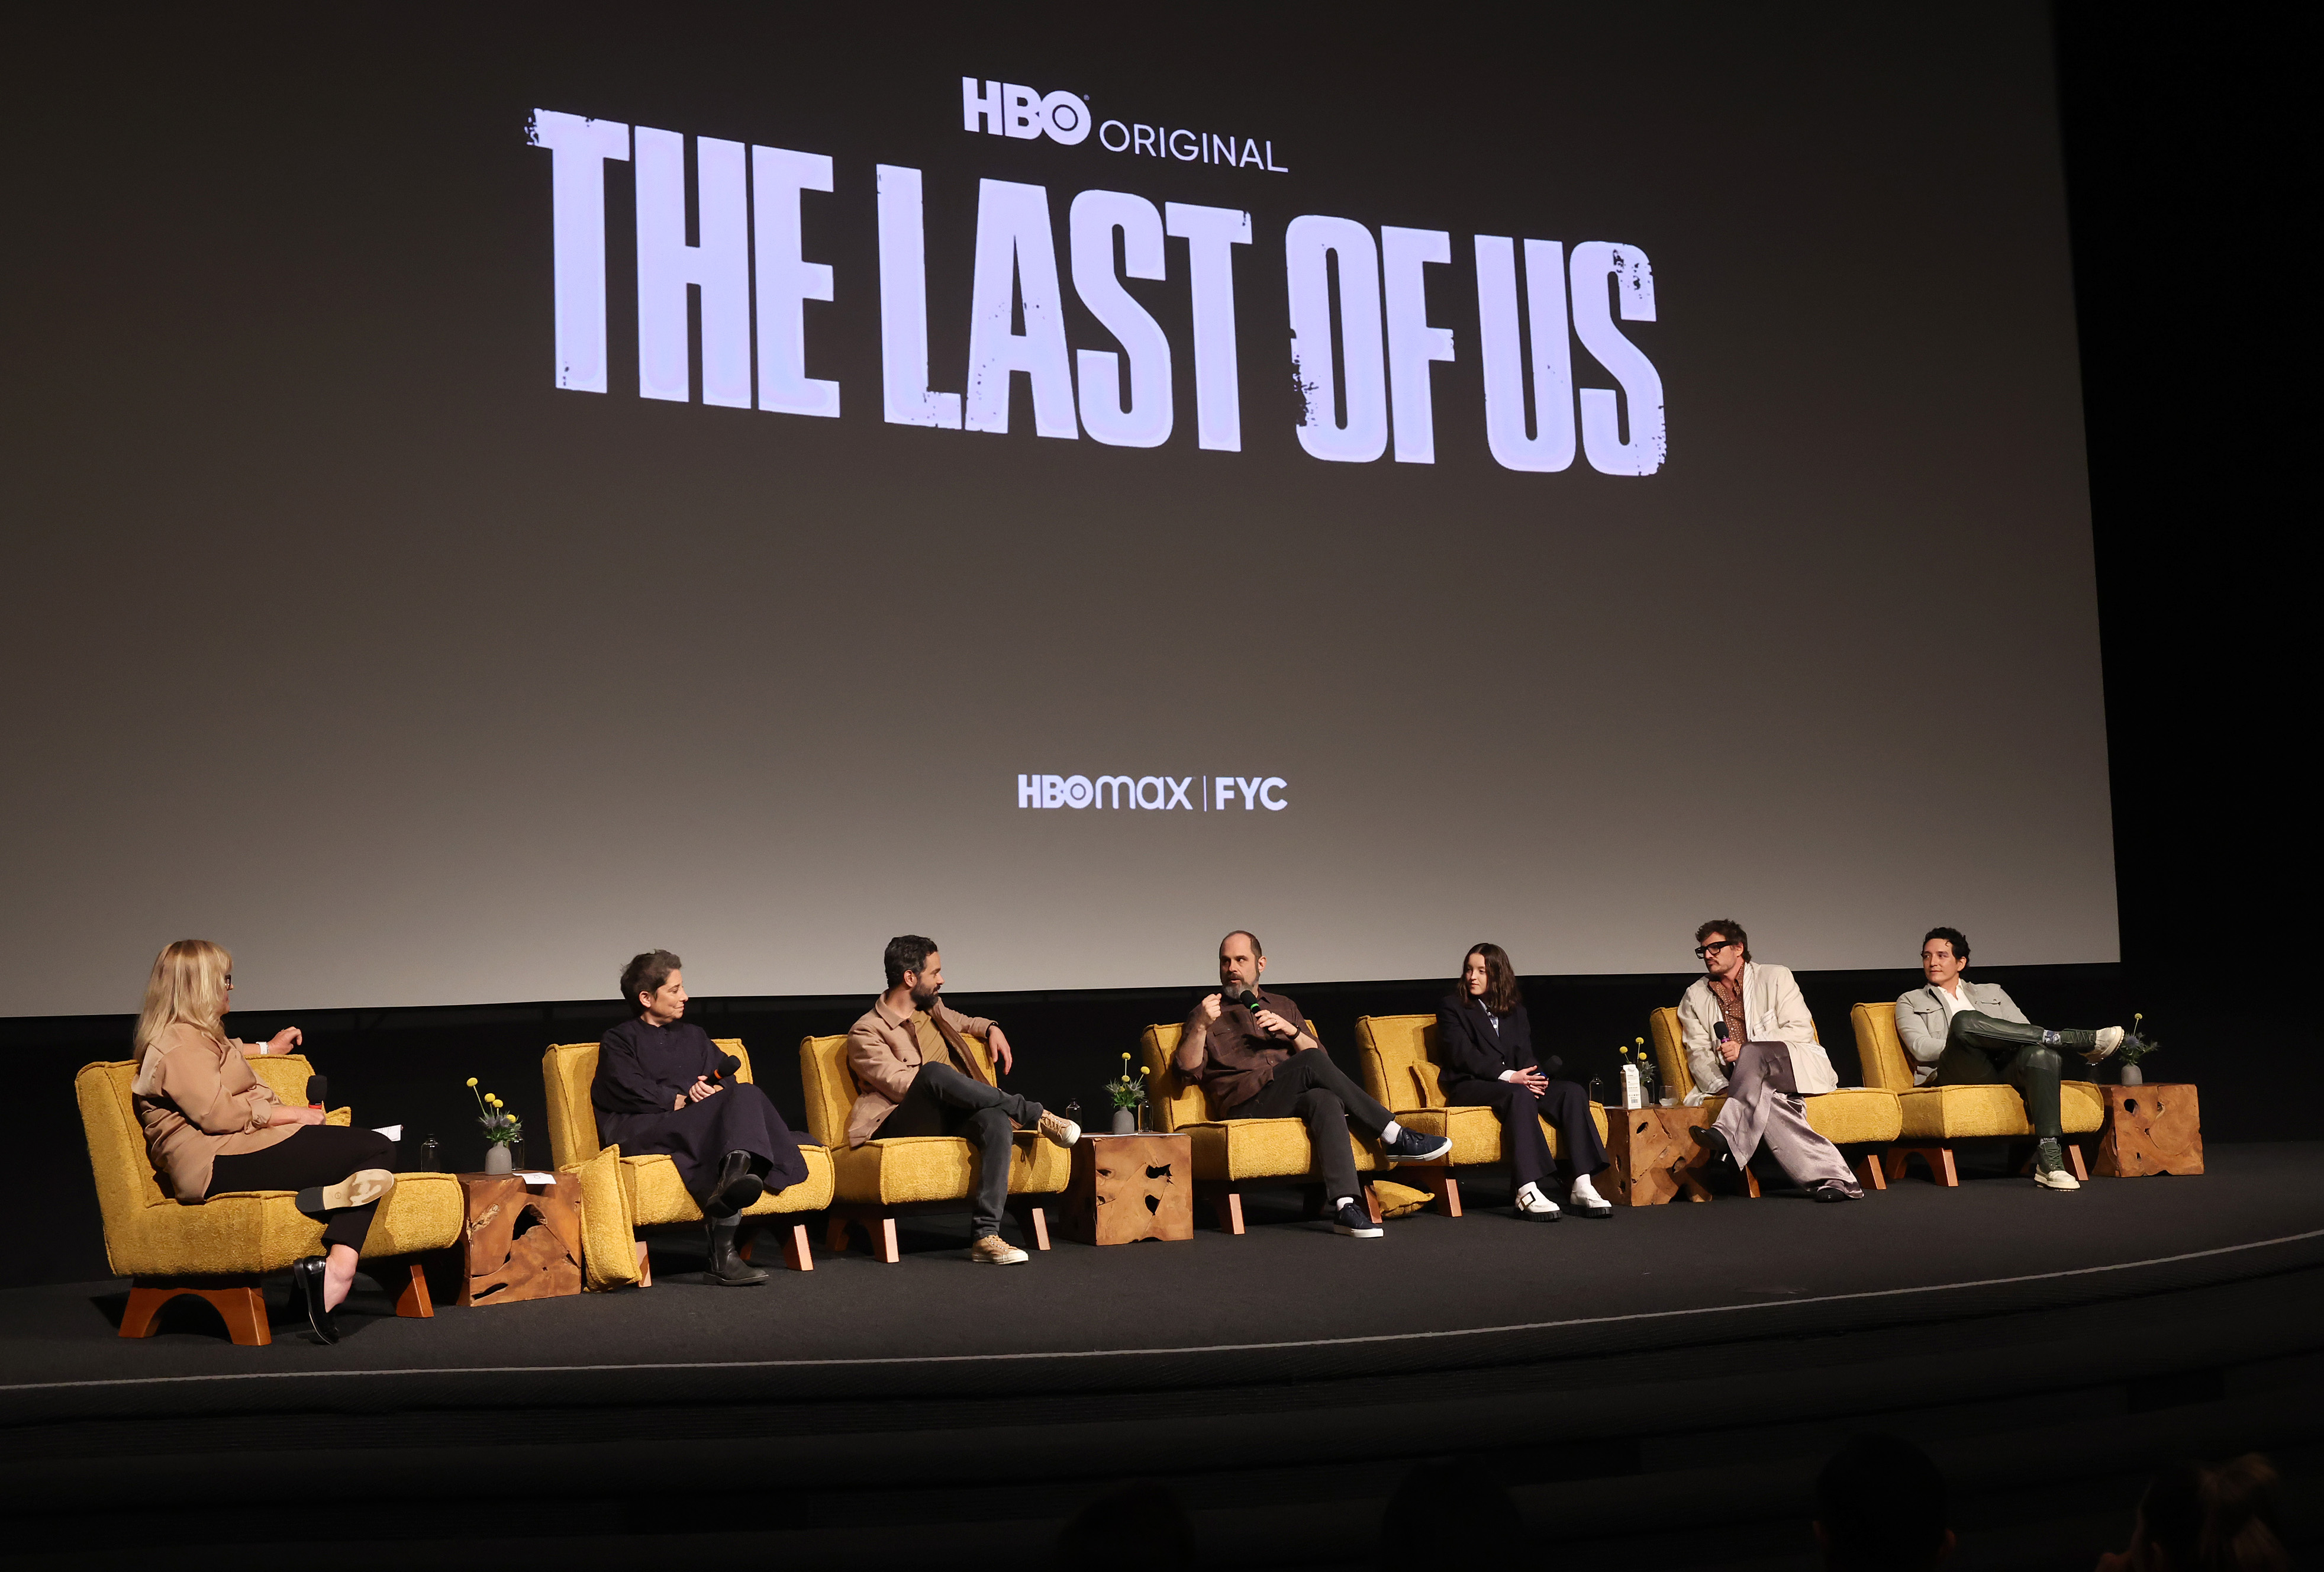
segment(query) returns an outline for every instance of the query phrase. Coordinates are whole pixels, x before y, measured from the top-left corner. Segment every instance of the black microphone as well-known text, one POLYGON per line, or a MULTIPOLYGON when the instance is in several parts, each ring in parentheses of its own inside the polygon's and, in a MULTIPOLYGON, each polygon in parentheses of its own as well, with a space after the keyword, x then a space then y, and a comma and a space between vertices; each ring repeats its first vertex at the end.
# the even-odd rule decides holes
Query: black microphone
POLYGON ((1263 1005, 1252 991, 1246 989, 1232 1001, 1255 1013, 1263 1005))
POLYGON ((1730 1036, 1729 1030, 1723 1019, 1714 1023, 1713 1030, 1714 1036, 1718 1044, 1723 1045, 1729 1042, 1730 1036))
POLYGON ((315 1074, 309 1077, 306 1089, 307 1102, 311 1106, 320 1106, 327 1104, 327 1079, 324 1075, 315 1074))

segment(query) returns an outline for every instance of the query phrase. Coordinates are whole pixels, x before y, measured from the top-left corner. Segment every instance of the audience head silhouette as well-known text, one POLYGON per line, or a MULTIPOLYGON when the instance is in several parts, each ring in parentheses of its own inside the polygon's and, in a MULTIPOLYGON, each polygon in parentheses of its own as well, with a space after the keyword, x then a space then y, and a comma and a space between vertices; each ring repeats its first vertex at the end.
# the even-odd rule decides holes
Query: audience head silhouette
POLYGON ((1913 1444, 1890 1435, 1854 1437, 1828 1460, 1817 1477, 1815 1531, 1828 1572, 1929 1572, 1949 1555, 1954 1545, 1945 1479, 1929 1457, 1913 1444))

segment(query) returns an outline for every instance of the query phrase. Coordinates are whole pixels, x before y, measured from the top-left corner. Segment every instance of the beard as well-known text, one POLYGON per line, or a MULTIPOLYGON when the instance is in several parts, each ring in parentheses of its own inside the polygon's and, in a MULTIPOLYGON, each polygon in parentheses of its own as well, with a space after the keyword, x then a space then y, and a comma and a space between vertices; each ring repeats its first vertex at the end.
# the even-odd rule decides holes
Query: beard
POLYGON ((915 986, 911 995, 914 1007, 917 1011, 931 1012, 938 995, 939 988, 923 988, 915 986))

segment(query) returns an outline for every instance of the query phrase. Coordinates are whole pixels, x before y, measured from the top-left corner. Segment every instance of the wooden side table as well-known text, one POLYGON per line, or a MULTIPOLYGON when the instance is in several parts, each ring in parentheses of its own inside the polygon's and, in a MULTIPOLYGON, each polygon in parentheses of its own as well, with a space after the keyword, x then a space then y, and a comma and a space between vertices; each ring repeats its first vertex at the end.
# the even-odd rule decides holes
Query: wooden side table
POLYGON ((2107 1105, 2107 1120, 2101 1135, 2093 1170, 2105 1177, 2138 1177, 2160 1174, 2200 1174, 2205 1171, 2197 1086, 2190 1083, 2151 1083, 2129 1086, 2106 1085, 2100 1087, 2107 1105))
MULTIPOLYGON (((1716 1110, 1705 1107, 1657 1106, 1627 1109, 1609 1105, 1606 1108, 1609 1167, 1600 1184, 1600 1194, 1612 1204, 1639 1207, 1667 1204, 1683 1191, 1691 1201, 1701 1202, 1712 1198, 1696 1171, 1708 1165, 1709 1155, 1691 1139, 1691 1130, 1712 1124, 1716 1110)), ((1747 1166, 1742 1170, 1745 1192, 1754 1199, 1759 1196, 1758 1183, 1747 1166)))
POLYGON ((1181 1133, 1084 1134, 1071 1151, 1071 1178, 1065 1197, 1063 1225, 1067 1235, 1087 1244, 1108 1245, 1147 1240, 1183 1241, 1193 1238, 1194 1181, 1190 1135, 1181 1133))
POLYGON ((578 1178, 562 1175, 548 1183, 529 1187, 520 1174, 458 1173, 465 1197, 464 1270, 458 1303, 463 1306, 494 1305, 578 1294, 582 1290, 580 1197, 578 1178))

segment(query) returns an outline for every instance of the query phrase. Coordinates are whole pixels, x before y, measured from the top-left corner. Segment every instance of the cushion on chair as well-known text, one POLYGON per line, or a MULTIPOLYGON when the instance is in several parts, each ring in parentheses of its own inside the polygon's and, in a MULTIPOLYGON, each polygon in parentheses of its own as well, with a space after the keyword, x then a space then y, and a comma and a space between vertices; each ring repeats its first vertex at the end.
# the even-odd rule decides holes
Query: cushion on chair
MULTIPOLYGON (((621 1159, 621 1182, 636 1227, 701 1223, 705 1217, 687 1188, 673 1159, 663 1153, 643 1153, 621 1159)), ((807 1170, 807 1179, 778 1193, 766 1194, 742 1213, 745 1218, 818 1210, 830 1205, 835 1188, 834 1155, 822 1145, 802 1142, 798 1147, 807 1170)))
POLYGON ((575 1178, 579 1184, 584 1285, 588 1291, 604 1291, 634 1284, 642 1280, 635 1249, 635 1225, 622 1180, 622 1155, 618 1145, 602 1149, 585 1162, 559 1169, 560 1174, 575 1178))
MULTIPOLYGON (((1983 1137, 2033 1137, 2020 1093, 2006 1084, 1926 1087, 1901 1094, 1903 1141, 1936 1143, 1983 1137)), ((2065 1134, 2087 1134, 2100 1129, 2106 1117, 2103 1091, 2089 1082, 2065 1081, 2061 1087, 2061 1124, 2065 1134)))
POLYGON ((1858 1003, 1851 1009, 1851 1021, 1865 1084, 1901 1093, 1914 1089, 1914 1063, 1904 1049, 1895 1028, 1894 1002, 1858 1003))
POLYGON ((1843 1088, 1803 1098, 1809 1126, 1836 1144, 1892 1142, 1898 1138, 1904 1120, 1897 1095, 1885 1089, 1843 1088))

